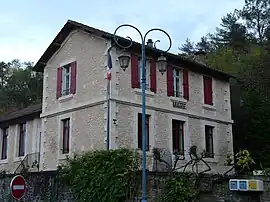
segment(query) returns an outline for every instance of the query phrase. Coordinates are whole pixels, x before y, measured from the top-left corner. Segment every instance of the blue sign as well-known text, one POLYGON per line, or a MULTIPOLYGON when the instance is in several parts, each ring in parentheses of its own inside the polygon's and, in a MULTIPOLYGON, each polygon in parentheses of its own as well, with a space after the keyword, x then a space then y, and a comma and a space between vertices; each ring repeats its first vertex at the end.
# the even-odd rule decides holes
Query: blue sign
POLYGON ((239 189, 242 190, 247 190, 247 181, 239 181, 239 189))
POLYGON ((237 181, 230 181, 230 189, 235 190, 237 190, 237 181))

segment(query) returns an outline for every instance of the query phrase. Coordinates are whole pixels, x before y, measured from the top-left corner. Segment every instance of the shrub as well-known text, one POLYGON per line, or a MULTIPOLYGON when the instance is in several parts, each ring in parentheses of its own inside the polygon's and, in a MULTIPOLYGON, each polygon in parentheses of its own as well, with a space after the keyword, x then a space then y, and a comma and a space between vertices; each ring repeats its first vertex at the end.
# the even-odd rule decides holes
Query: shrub
POLYGON ((76 200, 81 202, 85 201, 89 202, 93 201, 104 202, 117 202, 124 201, 128 191, 133 187, 134 171, 136 167, 135 162, 136 164, 134 152, 126 149, 119 149, 115 150, 98 151, 88 152, 82 155, 76 155, 72 158, 68 158, 65 163, 60 167, 59 171, 59 175, 62 182, 72 188, 73 192, 75 195, 76 200))

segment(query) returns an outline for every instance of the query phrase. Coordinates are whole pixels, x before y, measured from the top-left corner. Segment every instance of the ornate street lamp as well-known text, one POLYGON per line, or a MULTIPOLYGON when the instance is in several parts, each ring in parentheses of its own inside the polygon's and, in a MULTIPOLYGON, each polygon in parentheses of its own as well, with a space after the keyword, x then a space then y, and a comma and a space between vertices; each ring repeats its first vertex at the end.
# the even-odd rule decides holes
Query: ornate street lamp
POLYGON ((159 71, 162 75, 166 72, 167 66, 167 60, 165 56, 161 55, 158 59, 156 63, 157 66, 159 71))
MULTIPOLYGON (((157 52, 160 52, 160 56, 158 58, 156 62, 158 69, 162 75, 164 74, 167 68, 167 60, 163 53, 165 53, 169 51, 171 47, 172 43, 171 39, 168 33, 162 29, 156 28, 151 29, 145 33, 144 37, 139 30, 139 29, 132 25, 127 24, 123 24, 116 28, 115 32, 114 33, 114 40, 117 46, 121 47, 119 48, 127 49, 131 47, 133 43, 132 39, 129 37, 126 38, 130 41, 129 45, 125 46, 119 44, 116 34, 118 30, 119 29, 123 27, 130 27, 135 29, 139 34, 141 38, 141 60, 142 62, 140 66, 142 74, 142 152, 143 150, 142 161, 142 202, 147 202, 147 186, 146 163, 146 109, 146 96, 145 92, 146 88, 146 71, 145 67, 146 59, 145 49, 146 43, 146 38, 149 33, 153 31, 158 31, 162 32, 168 37, 169 41, 169 46, 167 50, 165 51, 158 50, 156 47, 156 43, 161 41, 157 40, 154 44, 152 40, 148 40, 148 44, 152 44, 151 45, 150 47, 156 49, 157 52)), ((129 54, 123 53, 118 57, 119 61, 120 67, 125 71, 128 66, 130 61, 130 57, 129 54)))
POLYGON ((120 66, 123 70, 124 72, 128 66, 130 61, 130 57, 129 54, 125 53, 123 53, 118 57, 120 66))

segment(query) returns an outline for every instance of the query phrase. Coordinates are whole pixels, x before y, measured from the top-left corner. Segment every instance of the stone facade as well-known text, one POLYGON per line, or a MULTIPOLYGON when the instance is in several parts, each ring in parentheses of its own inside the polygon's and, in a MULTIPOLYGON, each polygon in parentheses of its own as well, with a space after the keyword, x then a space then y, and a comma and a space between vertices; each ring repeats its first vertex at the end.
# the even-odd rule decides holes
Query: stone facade
MULTIPOLYGON (((43 140, 42 169, 55 169, 57 164, 63 157, 60 151, 60 120, 64 117, 71 117, 71 153, 78 151, 93 149, 103 149, 106 134, 106 52, 109 46, 110 42, 96 36, 78 30, 71 33, 62 44, 60 49, 51 57, 44 70, 43 112, 41 116, 43 120, 44 139, 43 140), (56 71, 58 66, 59 67, 72 61, 77 61, 77 93, 73 95, 57 99, 55 95, 56 91, 56 71)), ((186 157, 188 149, 192 145, 196 145, 201 152, 205 146, 204 125, 207 124, 215 127, 214 136, 214 144, 215 158, 211 159, 207 159, 210 163, 222 166, 226 152, 233 152, 231 111, 230 100, 230 87, 228 81, 223 81, 213 78, 213 99, 214 105, 209 108, 203 104, 203 75, 189 71, 190 97, 189 101, 179 98, 167 97, 166 76, 157 72, 157 93, 147 92, 147 114, 151 115, 150 122, 150 136, 149 140, 150 148, 158 147, 168 149, 172 154, 172 137, 171 133, 172 129, 171 123, 172 119, 176 119, 185 121, 185 145, 186 157), (172 103, 174 100, 186 103, 186 109, 173 108, 172 103)), ((137 115, 141 110, 141 90, 132 88, 131 85, 131 69, 129 66, 125 72, 120 68, 118 59, 119 53, 114 47, 111 52, 113 67, 111 84, 110 117, 111 122, 110 127, 110 147, 113 148, 125 147, 130 148, 136 148, 138 144, 137 131, 137 115)), ((219 168, 212 170, 219 172, 219 168)))
MULTIPOLYGON (((19 124, 15 124, 11 125, 8 126, 7 155, 7 159, 0 160, 0 169, 1 171, 5 171, 9 173, 13 173, 27 154, 33 154, 29 156, 31 156, 32 160, 38 160, 39 156, 40 145, 41 129, 41 119, 37 118, 35 119, 26 121, 26 137, 25 141, 26 147, 24 156, 18 156, 19 148, 18 143, 19 145, 19 135, 20 133, 19 128, 19 124)), ((3 128, 1 131, 1 146, 3 140, 2 138, 3 128)), ((2 154, 2 149, 1 152, 2 154)))
MULTIPOLYGON (((87 151, 94 149, 104 149, 106 140, 106 125, 107 117, 106 90, 107 82, 106 77, 107 51, 111 44, 111 40, 105 37, 106 33, 96 32, 87 32, 83 24, 83 29, 76 28, 63 38, 64 31, 56 36, 64 39, 61 44, 54 40, 55 44, 60 47, 50 55, 44 68, 43 99, 42 103, 41 124, 42 135, 41 142, 41 170, 54 170, 66 155, 71 155, 75 152, 87 151), (76 93, 57 98, 56 94, 57 88, 57 68, 75 61, 77 65, 76 93), (62 140, 61 127, 61 119, 70 118, 70 134, 69 141, 70 149, 68 154, 63 155, 61 149, 62 140)), ((220 80, 213 77, 213 107, 203 105, 203 74, 189 71, 189 99, 167 97, 166 74, 162 75, 156 70, 157 93, 147 92, 147 114, 151 115, 150 120, 149 143, 151 149, 155 147, 167 149, 172 154, 172 119, 184 121, 184 142, 186 162, 189 158, 188 151, 191 145, 196 145, 201 152, 205 147, 205 139, 204 128, 206 124, 214 127, 213 141, 215 157, 205 160, 212 164, 213 172, 223 172, 224 168, 223 163, 227 152, 233 153, 232 128, 230 97, 230 88, 228 80, 220 80), (187 108, 183 109, 173 107, 174 100, 185 104, 187 108)), ((118 57, 121 52, 114 47, 111 51, 113 69, 112 70, 110 105, 110 148, 114 149, 121 147, 138 148, 138 122, 137 116, 141 109, 141 89, 131 88, 131 66, 125 72, 120 68, 118 57)), ((151 152, 148 152, 148 168, 152 168, 151 152)), ((178 68, 186 68, 184 65, 178 68)))
MULTIPOLYGON (((155 93, 148 91, 146 93, 147 114, 150 115, 150 131, 149 144, 151 150, 153 147, 168 149, 172 154, 172 119, 180 120, 185 122, 184 130, 185 152, 186 159, 184 163, 189 160, 188 153, 189 147, 193 145, 197 146, 200 152, 205 149, 205 139, 204 128, 206 124, 214 127, 214 149, 215 157, 206 159, 206 161, 210 163, 212 168, 212 172, 223 172, 227 169, 224 165, 225 156, 228 152, 233 154, 232 122, 231 117, 230 90, 230 86, 228 81, 223 81, 213 78, 213 106, 208 106, 204 104, 203 85, 203 75, 195 72, 189 71, 189 101, 182 98, 167 97, 167 79, 166 74, 162 75, 157 70, 157 92, 155 93), (186 108, 182 109, 173 107, 173 101, 179 101, 186 104, 186 108)), ((118 51, 113 50, 112 55, 113 59, 113 69, 111 95, 111 119, 116 119, 115 124, 111 124, 111 143, 117 147, 137 148, 138 144, 137 117, 141 110, 141 89, 131 88, 131 69, 130 65, 124 72, 120 67, 117 60, 119 55, 118 51)), ((149 170, 152 166, 151 155, 148 151, 149 161, 149 170)), ((178 67, 183 68, 183 66, 178 67)))
POLYGON ((44 84, 42 110, 41 116, 43 125, 43 131, 41 165, 41 170, 55 170, 57 166, 66 155, 70 155, 77 152, 94 149, 104 149, 104 143, 106 123, 106 109, 104 109, 104 105, 106 97, 105 87, 106 71, 105 72, 106 58, 104 55, 107 49, 107 41, 87 33, 78 30, 71 33, 62 44, 60 49, 51 58, 44 70, 44 84), (73 61, 77 61, 77 90, 76 94, 56 98, 56 84, 57 68, 73 61), (65 118, 70 118, 70 149, 68 154, 62 155, 61 148, 61 120, 65 118))

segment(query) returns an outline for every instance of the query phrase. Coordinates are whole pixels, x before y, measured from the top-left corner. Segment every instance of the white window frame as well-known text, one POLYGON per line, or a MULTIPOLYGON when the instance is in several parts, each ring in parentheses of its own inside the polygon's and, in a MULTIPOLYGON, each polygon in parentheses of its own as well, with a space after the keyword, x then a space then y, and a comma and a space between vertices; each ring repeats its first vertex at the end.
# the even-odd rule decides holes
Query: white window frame
POLYGON ((62 68, 63 72, 62 70, 62 95, 68 95, 70 94, 71 82, 71 64, 66 64, 68 65, 64 65, 62 68), (68 82, 69 82, 68 86, 69 86, 67 89, 67 76, 68 78, 68 82), (69 70, 68 72, 67 74, 67 70, 69 70), (67 91, 68 89, 68 93, 67 91))
POLYGON ((173 66, 173 97, 177 97, 182 98, 183 96, 183 73, 182 69, 178 68, 174 68, 173 66), (178 97, 175 89, 178 84, 178 90, 179 94, 178 97), (177 77, 178 79, 179 82, 177 84, 177 77), (177 72, 179 73, 177 76, 177 72))
POLYGON ((215 127, 212 125, 205 124, 204 129, 205 146, 205 153, 206 151, 206 144, 207 146, 206 141, 208 139, 206 133, 206 127, 208 127, 212 129, 211 133, 212 132, 211 136, 212 134, 212 145, 211 145, 213 153, 212 155, 214 156, 210 157, 212 156, 208 156, 205 158, 210 158, 214 159, 215 158, 215 154, 214 139, 214 135, 215 127))
MULTIPOLYGON (((150 67, 150 60, 147 60, 146 58, 146 63, 145 67, 146 71, 146 90, 150 90, 151 86, 151 82, 150 84, 151 80, 150 67)), ((139 80, 140 90, 142 87, 142 77, 141 58, 138 61, 138 68, 139 80)))
POLYGON ((188 152, 191 146, 191 138, 190 131, 191 133, 189 126, 189 118, 184 116, 173 114, 172 114, 168 117, 169 123, 168 121, 169 126, 169 130, 171 135, 169 137, 169 147, 172 155, 172 159, 174 163, 175 157, 173 154, 173 146, 172 125, 172 121, 173 119, 178 120, 184 122, 184 126, 183 124, 184 130, 184 155, 185 159, 183 162, 181 161, 178 162, 181 163, 186 163, 186 161, 190 160, 190 157, 188 152))
POLYGON ((16 125, 16 133, 15 138, 16 136, 15 145, 15 150, 14 155, 15 153, 14 161, 17 162, 15 161, 20 161, 24 159, 27 154, 27 143, 28 141, 27 134, 28 128, 27 130, 28 125, 26 121, 25 124, 25 138, 24 142, 25 146, 24 148, 25 148, 24 156, 19 156, 19 145, 20 131, 20 127, 21 123, 16 125))
POLYGON ((58 124, 58 154, 58 158, 59 160, 66 159, 66 156, 70 156, 72 152, 72 121, 72 117, 71 113, 67 113, 69 114, 65 114, 59 117, 58 124), (62 149, 63 147, 63 120, 68 119, 69 117, 69 148, 69 152, 64 154, 63 153, 62 149))
POLYGON ((1 128, 1 142, 0 140, 1 148, 0 146, 1 150, 0 153, 2 158, 3 141, 4 129, 6 129, 8 134, 7 137, 7 145, 6 149, 7 155, 6 159, 0 159, 0 164, 3 163, 7 163, 8 161, 9 151, 8 153, 9 138, 9 132, 10 134, 9 129, 9 127, 4 127, 6 128, 1 128))
MULTIPOLYGON (((182 127, 181 133, 182 131, 183 133, 184 134, 180 135, 180 131, 178 131, 179 133, 178 135, 179 141, 181 137, 183 145, 182 143, 180 146, 180 141, 178 142, 179 146, 179 149, 183 151, 183 155, 182 153, 183 157, 185 153, 185 125, 186 125, 185 121, 184 121, 177 119, 172 119, 171 125, 172 123, 172 129, 173 127, 173 120, 176 121, 180 122, 182 127), (183 147, 183 148, 180 147, 184 146, 183 147)), ((173 129, 171 133, 172 135, 172 142, 173 142, 173 136, 174 138, 173 129)), ((174 154, 174 152, 178 152, 179 151, 174 151, 172 148, 173 153, 171 154, 174 154)), ((173 147, 173 143, 172 143, 172 147, 173 147)))

